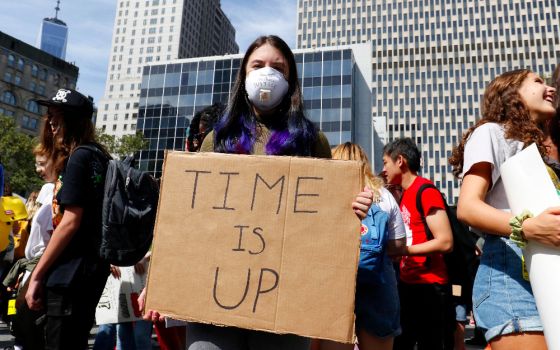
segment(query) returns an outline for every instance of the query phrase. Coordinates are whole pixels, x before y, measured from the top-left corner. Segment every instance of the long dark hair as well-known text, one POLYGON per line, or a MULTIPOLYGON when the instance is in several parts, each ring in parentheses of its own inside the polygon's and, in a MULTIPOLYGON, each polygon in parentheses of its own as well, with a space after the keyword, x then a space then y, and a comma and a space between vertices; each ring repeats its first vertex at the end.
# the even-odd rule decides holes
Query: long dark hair
POLYGON ((271 135, 266 145, 266 153, 272 155, 295 155, 308 156, 312 154, 313 143, 317 136, 317 131, 312 122, 305 117, 301 89, 299 83, 296 63, 292 52, 286 43, 280 38, 273 35, 258 37, 249 47, 243 58, 233 89, 232 95, 226 112, 215 128, 214 147, 215 152, 246 154, 251 153, 257 134, 257 124, 255 115, 245 89, 245 82, 249 57, 255 50, 267 43, 280 51, 287 61, 289 69, 288 82, 289 86, 288 91, 281 104, 277 107, 269 121, 269 127, 271 131, 271 135))
POLYGON ((83 144, 90 143, 94 143, 107 155, 109 155, 105 148, 96 141, 95 132, 95 128, 91 120, 87 117, 76 115, 72 112, 68 110, 62 110, 64 115, 59 130, 56 135, 53 135, 51 128, 48 122, 48 111, 41 134, 41 142, 45 151, 53 161, 53 165, 56 173, 61 174, 65 167, 66 161, 75 148, 83 144))
POLYGON ((546 154, 546 149, 544 143, 544 136, 543 132, 531 118, 529 111, 518 91, 523 82, 532 71, 525 69, 520 69, 504 73, 494 79, 488 86, 485 91, 482 102, 482 118, 473 126, 466 131, 461 141, 453 150, 452 155, 449 159, 449 164, 453 166, 453 174, 458 177, 463 172, 464 148, 469 137, 476 128, 486 123, 491 122, 499 124, 504 126, 505 133, 505 137, 523 142, 526 147, 535 142, 543 158, 546 154))

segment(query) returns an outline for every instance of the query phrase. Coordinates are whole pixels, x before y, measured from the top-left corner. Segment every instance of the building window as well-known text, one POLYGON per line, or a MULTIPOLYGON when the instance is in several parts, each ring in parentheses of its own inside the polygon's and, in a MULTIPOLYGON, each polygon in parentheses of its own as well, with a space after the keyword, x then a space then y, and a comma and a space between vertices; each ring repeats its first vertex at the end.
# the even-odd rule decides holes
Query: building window
POLYGON ((41 71, 40 69, 39 75, 39 79, 42 80, 46 80, 47 76, 48 73, 46 69, 42 69, 41 71))
POLYGON ((4 81, 8 82, 12 82, 12 74, 9 72, 5 72, 3 79, 4 81))
POLYGON ((34 92, 36 88, 36 83, 32 81, 31 83, 30 81, 29 90, 32 92, 34 92))
POLYGON ((14 113, 14 112, 9 110, 5 110, 5 109, 0 107, 0 115, 9 116, 9 117, 13 117, 14 113))
POLYGON ((33 77, 37 77, 38 76, 38 72, 39 70, 37 65, 33 64, 31 69, 31 73, 33 77))
POLYGON ((18 70, 23 71, 25 64, 24 60, 22 58, 18 58, 17 67, 18 70))
POLYGON ((37 125, 38 123, 37 119, 24 115, 22 119, 22 127, 27 128, 25 129, 35 130, 37 129, 37 125))
POLYGON ((15 56, 11 54, 9 54, 8 57, 8 66, 12 66, 12 68, 15 64, 15 56))
POLYGON ((14 84, 19 85, 21 85, 22 78, 20 78, 22 77, 18 74, 15 75, 14 84))
POLYGON ((37 93, 41 95, 45 95, 45 86, 43 85, 39 85, 37 89, 37 93))
POLYGON ((113 131, 116 131, 117 127, 117 125, 113 125, 112 128, 113 131))
POLYGON ((6 103, 7 104, 14 105, 15 107, 16 103, 16 99, 13 93, 9 91, 5 91, 2 95, 2 102, 6 103))
POLYGON ((29 100, 27 103, 26 109, 30 112, 34 113, 39 114, 39 107, 37 103, 33 100, 29 100))

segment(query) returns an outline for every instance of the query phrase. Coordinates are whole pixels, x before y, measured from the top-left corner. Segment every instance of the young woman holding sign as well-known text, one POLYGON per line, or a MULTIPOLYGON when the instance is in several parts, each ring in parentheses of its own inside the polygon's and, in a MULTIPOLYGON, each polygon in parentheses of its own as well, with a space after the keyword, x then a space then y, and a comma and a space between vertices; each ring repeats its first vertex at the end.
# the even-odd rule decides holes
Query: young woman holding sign
MULTIPOLYGON (((242 61, 229 104, 224 116, 215 128, 204 140, 200 151, 227 153, 303 156, 331 158, 330 148, 326 137, 304 116, 302 95, 298 79, 296 63, 292 52, 283 40, 275 36, 263 36, 256 39, 249 47, 242 61)), ((216 349, 309 349, 309 339, 294 335, 283 335, 231 327, 221 327, 190 322, 187 327, 187 346, 189 350, 216 349)), ((372 194, 368 189, 358 194, 352 206, 360 220, 365 217, 372 202, 372 194)), ((145 318, 156 320, 161 317, 158 312, 151 310, 146 313, 145 318)))
POLYGON ((494 79, 487 87, 482 102, 482 119, 467 131, 459 145, 455 148, 449 162, 454 168, 454 174, 463 178, 458 204, 458 217, 485 237, 482 257, 473 288, 473 307, 477 325, 486 331, 485 335, 493 350, 511 349, 546 349, 542 323, 538 313, 530 283, 524 273, 524 263, 520 246, 529 239, 556 246, 560 245, 560 207, 550 208, 534 218, 526 215, 512 216, 501 177, 500 166, 509 158, 531 144, 536 143, 542 155, 547 155, 542 128, 556 113, 553 103, 556 89, 546 85, 543 79, 529 70, 518 70, 505 73, 494 79))

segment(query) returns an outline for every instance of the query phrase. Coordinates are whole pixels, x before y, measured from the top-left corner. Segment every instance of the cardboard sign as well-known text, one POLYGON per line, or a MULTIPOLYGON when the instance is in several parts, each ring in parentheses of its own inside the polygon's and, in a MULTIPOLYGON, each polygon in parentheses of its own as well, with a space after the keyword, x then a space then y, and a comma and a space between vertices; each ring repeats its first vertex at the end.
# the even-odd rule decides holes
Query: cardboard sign
POLYGON ((103 292, 96 308, 96 323, 99 325, 113 323, 129 322, 141 320, 142 316, 137 301, 138 297, 145 285, 146 279, 146 274, 139 275, 134 271, 134 266, 128 267, 119 267, 121 274, 121 278, 117 279, 111 275, 108 278, 103 292))
POLYGON ((292 333, 304 336, 351 342, 354 334, 354 307, 355 285, 360 243, 360 222, 350 206, 361 187, 361 166, 359 162, 289 157, 232 155, 201 153, 168 152, 165 159, 148 284, 146 308, 179 319, 281 333, 292 333))

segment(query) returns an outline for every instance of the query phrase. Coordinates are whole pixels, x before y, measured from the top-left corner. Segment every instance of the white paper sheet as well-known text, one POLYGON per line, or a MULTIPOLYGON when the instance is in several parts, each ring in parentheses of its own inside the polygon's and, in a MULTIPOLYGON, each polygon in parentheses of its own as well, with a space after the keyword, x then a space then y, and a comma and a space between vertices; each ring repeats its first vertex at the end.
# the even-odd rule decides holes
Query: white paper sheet
POLYGON ((110 275, 107 280, 104 290, 96 309, 96 322, 98 325, 102 324, 128 322, 139 320, 141 319, 141 314, 137 304, 137 299, 142 290, 145 285, 146 277, 146 273, 140 275, 136 273, 133 266, 128 267, 120 267, 121 278, 117 279, 110 275))
MULTIPOLYGON (((500 170, 509 204, 513 214, 518 215, 526 208, 536 216, 549 207, 560 206, 560 199, 535 144, 533 144, 521 152, 510 158, 501 166, 500 170)), ((560 250, 556 248, 531 241, 523 252, 529 272, 530 280, 540 316, 543 323, 546 340, 549 350, 560 350, 560 298, 560 279, 558 274, 560 270, 560 250)))

